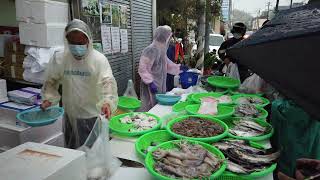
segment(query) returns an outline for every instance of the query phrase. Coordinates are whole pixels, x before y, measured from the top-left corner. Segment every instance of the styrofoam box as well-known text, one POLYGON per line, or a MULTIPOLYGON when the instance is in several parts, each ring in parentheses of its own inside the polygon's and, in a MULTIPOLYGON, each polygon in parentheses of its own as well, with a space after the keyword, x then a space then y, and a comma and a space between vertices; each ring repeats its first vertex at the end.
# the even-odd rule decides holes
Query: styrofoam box
POLYGON ((86 180, 86 174, 85 153, 81 151, 73 150, 59 147, 29 142, 7 151, 0 154, 0 175, 1 179, 14 180, 81 180, 86 180))
POLYGON ((47 140, 41 143, 44 144, 51 145, 53 146, 64 147, 65 143, 64 135, 63 133, 59 133, 59 134, 53 136, 47 140))
POLYGON ((68 4, 63 2, 59 2, 50 0, 16 0, 16 17, 17 21, 24 22, 29 22, 42 24, 49 23, 67 23, 68 21, 68 4))
POLYGON ((17 120, 15 115, 19 112, 12 110, 8 109, 0 108, 0 148, 4 149, 5 150, 13 148, 17 146, 26 142, 35 142, 40 143, 45 141, 62 132, 62 118, 61 118, 54 123, 46 126, 38 127, 30 127, 23 124, 21 125, 16 125, 17 120))
POLYGON ((33 46, 42 47, 64 46, 64 40, 63 36, 64 34, 64 30, 67 24, 54 23, 44 24, 37 24, 20 22, 19 24, 20 42, 22 44, 33 46))

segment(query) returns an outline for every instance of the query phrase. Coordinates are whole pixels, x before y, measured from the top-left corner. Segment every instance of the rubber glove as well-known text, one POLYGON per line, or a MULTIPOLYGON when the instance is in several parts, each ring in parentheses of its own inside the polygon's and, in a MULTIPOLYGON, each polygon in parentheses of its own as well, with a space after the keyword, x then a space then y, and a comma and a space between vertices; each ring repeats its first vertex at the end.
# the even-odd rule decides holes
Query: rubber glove
POLYGON ((106 104, 103 105, 101 111, 105 116, 107 119, 110 119, 111 115, 111 110, 110 105, 106 103, 106 104))
POLYGON ((150 90, 153 94, 157 93, 158 92, 157 87, 154 82, 153 82, 149 84, 150 90))
POLYGON ((40 108, 44 111, 51 106, 52 106, 52 103, 47 100, 44 100, 40 106, 40 108))

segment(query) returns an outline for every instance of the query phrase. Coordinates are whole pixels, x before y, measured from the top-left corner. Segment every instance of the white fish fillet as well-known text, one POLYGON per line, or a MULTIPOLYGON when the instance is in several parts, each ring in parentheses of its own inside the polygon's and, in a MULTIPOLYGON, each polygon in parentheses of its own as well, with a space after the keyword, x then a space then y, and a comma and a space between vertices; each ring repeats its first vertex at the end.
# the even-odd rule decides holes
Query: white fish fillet
POLYGON ((232 100, 230 96, 224 95, 218 98, 219 103, 232 103, 232 100))
POLYGON ((207 98, 202 98, 201 100, 201 104, 198 112, 199 114, 208 115, 216 115, 218 112, 217 105, 218 107, 218 101, 215 99, 211 97, 205 97, 207 98))

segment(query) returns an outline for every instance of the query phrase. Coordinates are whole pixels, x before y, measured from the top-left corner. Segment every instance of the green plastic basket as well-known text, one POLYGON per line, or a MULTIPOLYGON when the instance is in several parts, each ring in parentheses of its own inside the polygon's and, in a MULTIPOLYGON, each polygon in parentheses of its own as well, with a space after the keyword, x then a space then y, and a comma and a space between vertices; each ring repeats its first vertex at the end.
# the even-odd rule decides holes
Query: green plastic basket
POLYGON ((237 104, 238 104, 237 101, 239 98, 244 97, 253 97, 261 99, 263 102, 262 104, 255 104, 255 106, 260 107, 264 107, 270 104, 270 101, 267 99, 263 97, 257 95, 247 94, 236 94, 238 95, 234 95, 231 97, 234 103, 237 104))
MULTIPOLYGON (((235 139, 247 140, 254 141, 260 141, 265 140, 271 138, 274 132, 274 130, 270 124, 263 120, 259 119, 249 118, 252 120, 265 127, 267 127, 271 129, 271 131, 270 132, 266 134, 261 136, 251 137, 244 137, 236 136, 230 133, 228 133, 228 136, 235 139)), ((225 122, 229 128, 230 129, 234 126, 233 121, 238 120, 242 119, 241 118, 233 117, 232 118, 224 119, 223 122, 225 122)))
POLYGON ((235 90, 231 90, 230 88, 229 93, 232 95, 236 95, 243 94, 252 95, 256 95, 261 97, 265 94, 263 93, 258 93, 254 94, 242 93, 235 90))
POLYGON ((239 80, 228 77, 220 76, 211 76, 213 77, 209 77, 207 81, 208 81, 208 85, 209 84, 212 86, 220 88, 233 89, 238 88, 240 86, 240 82, 239 80))
POLYGON ((133 111, 134 111, 140 108, 141 106, 141 101, 135 98, 131 97, 122 96, 120 97, 119 98, 118 107, 122 109, 133 111))
POLYGON ((150 146, 152 142, 159 143, 159 144, 162 143, 169 141, 174 140, 174 136, 173 138, 166 130, 158 130, 160 131, 155 131, 145 134, 138 138, 135 144, 135 148, 136 152, 140 158, 144 159, 145 158, 147 154, 145 154, 142 150, 146 149, 150 146))
POLYGON ((209 116, 199 115, 186 115, 188 116, 184 116, 171 120, 167 125, 167 131, 174 137, 178 139, 184 139, 197 141, 206 142, 216 142, 224 138, 228 135, 228 127, 224 122, 220 120, 209 116), (217 123, 220 125, 224 128, 224 132, 223 133, 212 137, 202 138, 196 138, 184 136, 176 133, 171 130, 173 125, 178 122, 180 122, 190 117, 199 118, 209 120, 213 122, 217 123))
MULTIPOLYGON (((164 176, 155 171, 154 166, 155 162, 152 155, 152 152, 159 148, 166 149, 170 149, 177 148, 177 143, 181 142, 181 140, 173 140, 175 141, 171 141, 163 143, 158 146, 148 153, 145 160, 145 164, 148 171, 152 176, 159 180, 177 180, 166 176, 164 176)), ((222 152, 216 148, 208 144, 196 141, 188 141, 188 143, 197 144, 201 145, 203 147, 220 158, 224 160, 225 158, 222 152)), ((225 171, 226 167, 226 161, 224 161, 219 169, 210 176, 210 179, 215 179, 217 178, 225 171)))
POLYGON ((158 122, 158 124, 152 128, 150 129, 138 132, 129 132, 129 129, 133 128, 133 124, 122 124, 120 121, 120 119, 126 116, 135 114, 132 112, 130 113, 123 114, 116 116, 112 117, 109 123, 109 128, 110 128, 112 132, 114 132, 119 135, 124 136, 137 136, 142 135, 155 130, 159 129, 161 125, 161 121, 160 118, 152 114, 148 113, 141 113, 144 114, 154 117, 158 122))
POLYGON ((194 104, 193 103, 189 101, 184 101, 186 102, 182 102, 176 103, 173 107, 173 112, 179 112, 184 111, 186 106, 190 105, 194 104))
MULTIPOLYGON (((230 117, 234 114, 235 110, 235 108, 231 106, 218 105, 218 114, 214 115, 209 115, 216 118, 223 119, 230 117)), ((185 108, 188 113, 188 114, 193 115, 202 115, 198 113, 199 107, 200 109, 200 104, 196 104, 194 105, 189 105, 185 107, 187 108, 185 108)))
MULTIPOLYGON (((256 109, 260 112, 259 116, 254 119, 267 119, 268 115, 268 110, 267 112, 264 108, 260 107, 256 107, 256 109)), ((234 115, 236 117, 240 117, 235 114, 234 115)))

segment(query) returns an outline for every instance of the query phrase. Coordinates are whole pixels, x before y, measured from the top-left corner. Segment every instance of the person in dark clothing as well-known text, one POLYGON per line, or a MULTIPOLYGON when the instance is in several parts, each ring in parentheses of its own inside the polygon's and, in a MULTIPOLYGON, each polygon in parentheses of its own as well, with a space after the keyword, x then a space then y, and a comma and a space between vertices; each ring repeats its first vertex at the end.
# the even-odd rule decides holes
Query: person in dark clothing
MULTIPOLYGON (((167 57, 173 62, 175 62, 175 58, 176 54, 175 47, 176 47, 174 42, 174 38, 173 37, 170 41, 169 47, 167 51, 167 57)), ((174 87, 174 75, 168 74, 167 73, 167 78, 166 83, 167 91, 171 91, 174 87)))
MULTIPOLYGON (((241 83, 242 82, 246 79, 246 78, 250 76, 250 74, 247 67, 243 65, 235 59, 231 58, 227 54, 227 49, 231 47, 235 44, 241 41, 246 32, 246 27, 244 23, 238 22, 240 23, 235 23, 231 31, 231 32, 233 35, 233 37, 229 39, 222 43, 218 51, 218 54, 221 60, 222 59, 223 61, 228 60, 229 60, 233 63, 237 63, 240 76, 241 83), (228 57, 230 58, 225 58, 228 57)), ((225 63, 224 62, 220 68, 219 69, 221 73, 222 71, 222 70, 225 65, 225 63)))

